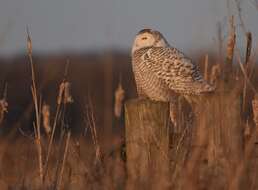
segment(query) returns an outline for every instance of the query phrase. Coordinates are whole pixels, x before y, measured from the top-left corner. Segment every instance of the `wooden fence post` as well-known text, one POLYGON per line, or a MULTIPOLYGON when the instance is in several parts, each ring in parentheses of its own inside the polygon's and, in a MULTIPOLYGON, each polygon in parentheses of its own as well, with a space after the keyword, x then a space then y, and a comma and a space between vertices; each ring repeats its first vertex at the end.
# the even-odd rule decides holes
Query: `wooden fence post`
POLYGON ((241 100, 237 89, 228 89, 211 95, 202 97, 197 105, 194 106, 195 114, 195 122, 192 146, 188 163, 188 169, 190 174, 189 178, 196 181, 193 183, 206 187, 209 185, 209 175, 213 175, 216 176, 216 185, 213 185, 218 189, 225 189, 230 181, 230 177, 235 175, 236 169, 241 161, 244 153, 243 138, 243 128, 241 114, 241 100), (197 176, 201 176, 202 180, 193 178, 197 176))
POLYGON ((128 176, 127 189, 143 189, 151 187, 154 189, 168 189, 169 161, 168 157, 169 143, 169 103, 155 102, 144 99, 135 99, 126 102, 125 107, 126 135, 126 143, 127 165, 128 176))

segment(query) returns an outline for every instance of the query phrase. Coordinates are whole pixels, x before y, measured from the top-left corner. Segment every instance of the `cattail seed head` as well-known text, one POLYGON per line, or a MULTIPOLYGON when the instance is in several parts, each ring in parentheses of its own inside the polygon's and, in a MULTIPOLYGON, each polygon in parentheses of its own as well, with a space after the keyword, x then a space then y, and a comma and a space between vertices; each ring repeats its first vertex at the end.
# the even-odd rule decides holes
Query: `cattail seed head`
POLYGON ((69 82, 65 82, 65 86, 64 97, 64 101, 65 105, 67 103, 73 103, 73 99, 71 93, 71 83, 69 82))
POLYGON ((258 127, 258 95, 257 93, 252 101, 253 116, 253 119, 257 127, 258 127))
POLYGON ((250 60, 251 53, 252 47, 252 33, 251 32, 247 32, 246 35, 247 42, 246 53, 246 57, 245 64, 247 64, 250 60))
POLYGON ((214 85, 216 85, 216 83, 221 73, 221 68, 220 64, 216 64, 212 66, 211 72, 210 83, 214 85))
POLYGON ((32 42, 29 32, 29 31, 27 27, 27 52, 29 56, 32 56, 32 42))
POLYGON ((42 107, 43 125, 45 131, 47 135, 49 135, 51 131, 50 120, 50 106, 45 103, 44 103, 42 107))
POLYGON ((247 119, 244 130, 244 135, 245 137, 249 137, 251 134, 251 127, 247 119))
POLYGON ((236 40, 235 26, 234 23, 234 17, 232 16, 229 22, 230 22, 229 31, 229 33, 227 45, 227 55, 226 59, 228 64, 232 64, 233 57, 235 44, 236 40))
POLYGON ((209 57, 207 53, 205 56, 204 72, 204 77, 207 82, 208 80, 209 75, 208 77, 208 71, 209 57))
POLYGON ((123 102, 125 96, 125 92, 123 88, 121 83, 119 83, 119 85, 115 92, 115 101, 114 112, 115 116, 119 118, 120 117, 122 112, 123 102))
POLYGON ((59 86, 59 92, 57 100, 57 103, 60 105, 62 102, 64 90, 65 86, 63 81, 59 86))
POLYGON ((9 112, 8 111, 7 107, 8 109, 8 104, 6 100, 5 99, 1 99, 0 102, 0 124, 1 124, 4 118, 5 113, 9 112))
POLYGON ((95 155, 95 164, 100 163, 102 162, 103 158, 103 154, 102 153, 99 145, 96 146, 95 155))
POLYGON ((71 84, 72 83, 65 81, 61 83, 59 87, 59 93, 57 101, 58 104, 64 103, 65 104, 69 103, 73 103, 73 99, 71 93, 71 84))

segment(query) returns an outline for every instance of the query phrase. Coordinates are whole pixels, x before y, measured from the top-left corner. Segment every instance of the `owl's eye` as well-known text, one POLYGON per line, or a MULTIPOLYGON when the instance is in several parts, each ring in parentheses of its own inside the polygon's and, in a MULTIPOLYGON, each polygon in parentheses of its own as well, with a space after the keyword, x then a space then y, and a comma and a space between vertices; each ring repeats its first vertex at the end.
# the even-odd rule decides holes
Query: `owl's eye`
POLYGON ((147 40, 147 37, 143 37, 140 39, 144 40, 147 40))

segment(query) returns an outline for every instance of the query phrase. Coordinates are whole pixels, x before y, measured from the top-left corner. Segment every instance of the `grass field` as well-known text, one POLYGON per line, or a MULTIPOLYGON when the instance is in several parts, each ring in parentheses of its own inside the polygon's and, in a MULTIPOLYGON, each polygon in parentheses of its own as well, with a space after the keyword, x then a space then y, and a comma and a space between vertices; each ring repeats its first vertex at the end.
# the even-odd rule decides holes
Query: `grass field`
MULTIPOLYGON (((28 36, 28 54, 10 58, 0 58, 0 84, 2 88, 0 106, 0 190, 21 189, 25 190, 46 189, 82 190, 87 189, 158 189, 214 189, 258 189, 258 172, 257 131, 258 124, 257 65, 257 51, 252 48, 252 33, 244 33, 246 42, 240 50, 235 42, 240 34, 236 34, 233 20, 229 19, 227 40, 220 42, 218 55, 201 54, 196 51, 194 60, 198 63, 206 80, 218 87, 213 94, 199 98, 198 104, 191 105, 182 97, 178 103, 178 118, 179 124, 177 130, 170 123, 169 138, 169 151, 163 156, 169 159, 166 176, 157 176, 150 165, 150 172, 143 184, 136 180, 132 186, 128 170, 126 150, 124 104, 128 100, 137 97, 129 53, 112 52, 79 54, 51 55, 34 55, 30 36, 28 36)), ((142 174, 135 174, 137 179, 142 174)), ((162 157, 162 150, 158 153, 162 157)))

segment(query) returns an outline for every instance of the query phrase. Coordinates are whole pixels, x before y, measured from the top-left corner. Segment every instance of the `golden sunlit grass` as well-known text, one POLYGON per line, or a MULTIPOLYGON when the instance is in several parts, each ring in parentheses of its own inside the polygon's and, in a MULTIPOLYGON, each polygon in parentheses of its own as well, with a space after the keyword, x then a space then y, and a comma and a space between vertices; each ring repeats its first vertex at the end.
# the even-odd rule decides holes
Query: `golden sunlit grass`
MULTIPOLYGON (((135 94, 131 85, 133 81, 126 63, 130 63, 128 57, 119 62, 119 69, 115 68, 115 57, 108 56, 104 64, 94 64, 102 72, 98 73, 86 64, 81 66, 71 57, 52 61, 58 63, 54 71, 55 64, 38 64, 39 59, 34 57, 31 37, 27 28, 27 53, 30 72, 26 71, 30 79, 30 83, 22 84, 30 86, 31 94, 27 94, 31 102, 27 108, 23 107, 21 116, 14 124, 9 121, 15 107, 19 106, 10 103, 8 97, 12 95, 5 85, 0 101, 0 125, 3 131, 0 141, 0 190, 13 189, 35 190, 40 189, 49 190, 119 189, 171 189, 175 190, 202 189, 216 190, 221 189, 258 189, 258 151, 257 147, 258 139, 257 135, 258 119, 257 68, 256 64, 257 58, 252 50, 252 33, 247 31, 241 15, 241 10, 237 6, 245 39, 244 50, 240 50, 237 43, 237 38, 242 34, 236 34, 235 17, 229 17, 227 41, 223 50, 224 41, 219 37, 219 55, 216 59, 210 54, 201 55, 204 61, 200 63, 205 79, 217 87, 215 93, 199 98, 199 104, 190 106, 184 98, 179 97, 177 104, 177 112, 170 115, 178 121, 176 127, 168 131, 155 131, 154 123, 167 123, 164 118, 166 111, 162 110, 146 110, 144 106, 137 110, 132 107, 126 111, 126 120, 131 110, 136 110, 133 115, 139 116, 139 127, 136 120, 128 120, 128 125, 133 124, 140 133, 131 135, 133 140, 141 139, 143 143, 135 151, 129 143, 136 143, 125 138, 124 125, 124 103, 135 94), (145 154, 145 159, 135 163, 129 163, 136 154, 145 154), (83 79, 73 83, 72 78, 85 75, 83 79), (145 168, 142 164, 147 161, 152 164, 145 168), (138 168, 133 169, 129 166, 138 164, 138 168), (100 81, 95 80, 99 75, 103 75, 100 81), (162 170, 162 175, 156 175, 158 170, 162 170), (148 160, 151 158, 162 158, 159 160, 148 160), (148 145, 149 139, 155 139, 148 145), (53 85, 46 89, 47 84, 53 85), (54 81, 51 77, 57 76, 54 81), (149 130, 150 125, 154 128, 149 130)), ((154 104, 161 108, 163 104, 148 102, 149 108, 152 109, 154 104)), ((12 93, 17 92, 15 98, 23 95, 11 86, 12 93)), ((222 30, 219 26, 219 36, 221 36, 222 30)))

